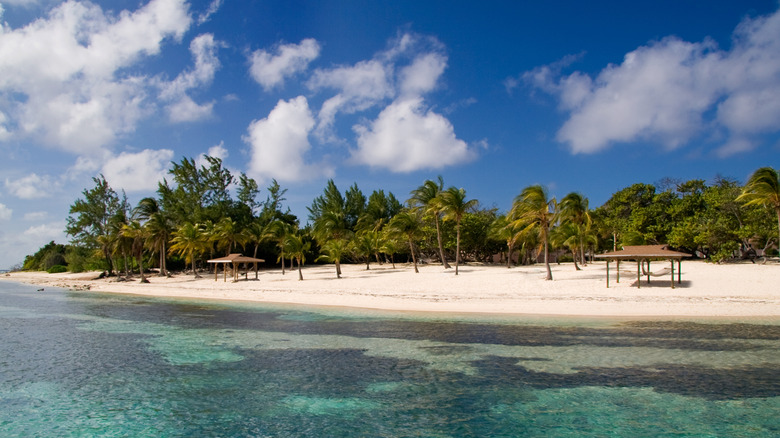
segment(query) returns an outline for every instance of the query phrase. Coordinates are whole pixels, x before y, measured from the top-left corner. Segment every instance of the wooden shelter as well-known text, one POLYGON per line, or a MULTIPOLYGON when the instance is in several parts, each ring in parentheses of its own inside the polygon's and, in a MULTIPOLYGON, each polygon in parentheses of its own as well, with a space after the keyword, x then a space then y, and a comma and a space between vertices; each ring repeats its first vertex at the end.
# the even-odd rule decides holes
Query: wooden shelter
POLYGON ((230 264, 233 274, 233 281, 238 282, 238 269, 241 264, 246 264, 253 263, 254 265, 255 279, 258 279, 258 268, 257 264, 264 262, 264 260, 246 256, 238 253, 234 253, 225 257, 209 260, 208 263, 212 263, 217 265, 215 268, 215 281, 218 281, 218 264, 223 266, 223 271, 224 281, 226 281, 227 275, 227 264, 230 264))
POLYGON ((609 287, 609 265, 612 260, 617 261, 617 281, 619 284, 620 276, 620 262, 624 260, 635 260, 637 264, 637 287, 641 288, 641 275, 644 270, 649 285, 650 281, 650 261, 667 260, 671 262, 671 288, 675 288, 675 260, 677 263, 677 282, 681 284, 681 259, 684 257, 691 257, 691 255, 686 253, 670 250, 667 245, 640 245, 638 246, 624 246, 622 250, 595 255, 594 257, 605 258, 607 262, 606 286, 609 287))

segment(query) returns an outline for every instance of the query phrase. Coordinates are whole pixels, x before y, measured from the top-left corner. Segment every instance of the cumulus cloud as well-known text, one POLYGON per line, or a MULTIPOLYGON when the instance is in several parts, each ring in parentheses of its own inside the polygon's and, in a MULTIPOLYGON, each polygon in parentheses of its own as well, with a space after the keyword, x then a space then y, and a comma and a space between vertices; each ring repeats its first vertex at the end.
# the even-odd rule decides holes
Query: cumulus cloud
POLYGON ((300 44, 287 44, 276 47, 273 54, 264 50, 256 50, 250 56, 250 72, 252 77, 267 91, 283 84, 285 78, 305 70, 311 61, 317 58, 320 52, 320 45, 314 38, 303 39, 300 44))
POLYGON ((387 107, 380 113, 377 119, 367 124, 357 125, 353 128, 358 135, 358 148, 352 151, 352 157, 356 162, 374 167, 383 167, 395 172, 409 172, 422 169, 437 169, 471 160, 475 157, 475 153, 469 149, 466 143, 456 137, 452 124, 443 116, 425 108, 421 98, 399 99, 387 107))
POLYGON ((280 100, 266 118, 251 122, 244 140, 251 148, 251 157, 248 174, 254 178, 263 180, 273 178, 282 181, 297 181, 309 179, 329 172, 325 166, 308 164, 306 158, 311 146, 308 136, 315 124, 315 121, 305 97, 300 96, 288 101, 280 100))
POLYGON ((147 149, 136 153, 123 152, 117 156, 108 160, 102 167, 102 173, 111 187, 117 190, 122 189, 129 192, 156 190, 158 182, 162 181, 166 175, 172 158, 174 154, 172 150, 165 149, 157 150, 147 149))
POLYGON ((622 64, 606 66, 596 77, 580 72, 562 76, 558 65, 540 67, 521 75, 525 82, 558 97, 560 109, 569 115, 557 134, 557 140, 568 144, 573 153, 592 153, 600 151, 615 143, 628 143, 641 140, 655 142, 668 149, 678 148, 712 128, 725 132, 728 139, 716 153, 725 156, 752 148, 753 136, 768 132, 777 132, 780 115, 780 103, 776 97, 780 94, 780 11, 769 16, 743 20, 734 33, 732 48, 728 51, 722 50, 711 40, 693 43, 670 37, 643 46, 625 55, 622 64))
POLYGON ((124 11, 117 16, 105 13, 100 7, 89 2, 69 1, 54 7, 47 16, 18 29, 3 25, 0 32, 0 110, 8 119, 3 128, 13 134, 33 136, 48 144, 75 153, 92 153, 113 142, 117 136, 132 131, 139 120, 149 114, 153 109, 147 98, 147 78, 126 73, 125 69, 145 56, 158 54, 164 40, 172 38, 180 39, 191 24, 185 0, 152 0, 134 12, 124 11))
POLYGON ((5 205, 1 203, 0 204, 0 220, 9 220, 12 216, 12 214, 13 210, 9 208, 5 205))
POLYGON ((53 192, 59 186, 48 176, 41 176, 34 173, 13 181, 8 179, 5 180, 5 185, 11 194, 22 199, 30 199, 43 198, 52 196, 53 192))
POLYGON ((167 106, 171 122, 185 122, 201 120, 211 115, 214 103, 196 104, 187 93, 191 89, 210 84, 213 80, 216 70, 221 66, 216 54, 219 43, 215 41, 212 34, 201 34, 190 43, 190 51, 194 59, 194 69, 183 72, 173 80, 169 82, 161 82, 159 85, 161 89, 161 98, 172 103, 167 106))

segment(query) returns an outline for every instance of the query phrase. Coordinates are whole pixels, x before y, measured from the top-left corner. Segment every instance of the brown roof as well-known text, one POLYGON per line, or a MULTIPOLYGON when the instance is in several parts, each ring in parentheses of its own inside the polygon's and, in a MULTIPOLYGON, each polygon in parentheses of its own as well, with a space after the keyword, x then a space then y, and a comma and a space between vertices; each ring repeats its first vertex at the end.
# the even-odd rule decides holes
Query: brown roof
POLYGON ((224 257, 210 260, 208 260, 208 263, 261 263, 265 261, 264 259, 261 259, 245 256, 239 253, 234 253, 224 257))
POLYGON ((654 258, 663 259, 679 259, 685 257, 691 257, 691 255, 686 253, 670 250, 667 245, 641 245, 637 246, 624 246, 622 250, 595 255, 595 257, 617 259, 650 259, 654 258))

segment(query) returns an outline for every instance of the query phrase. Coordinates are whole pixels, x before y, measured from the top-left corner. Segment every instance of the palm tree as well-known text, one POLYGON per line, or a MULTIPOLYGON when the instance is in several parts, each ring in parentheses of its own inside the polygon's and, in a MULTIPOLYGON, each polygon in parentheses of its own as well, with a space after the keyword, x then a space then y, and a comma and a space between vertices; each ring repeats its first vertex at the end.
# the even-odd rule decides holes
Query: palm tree
MULTIPOLYGON (((352 234, 347 219, 347 213, 344 200, 337 188, 330 180, 325 195, 319 198, 319 202, 315 201, 316 208, 311 208, 310 210, 313 221, 312 234, 320 246, 325 246, 331 241, 339 241, 338 245, 345 246, 349 240, 352 234)), ((340 263, 336 263, 337 275, 340 279, 341 271, 340 263)))
POLYGON ((254 248, 253 257, 257 259, 257 254, 259 247, 266 239, 270 238, 268 231, 268 227, 262 224, 259 219, 255 219, 251 224, 245 231, 245 236, 247 243, 254 243, 254 248))
POLYGON ((382 235, 380 239, 380 246, 379 251, 389 257, 392 264, 393 269, 395 269, 394 254, 398 253, 400 248, 401 243, 393 236, 392 229, 391 231, 387 226, 383 231, 382 235))
POLYGON ((496 239, 505 240, 507 245, 507 255, 506 264, 507 268, 511 268, 511 264, 514 247, 520 235, 515 228, 512 221, 509 220, 507 216, 502 214, 497 217, 490 226, 489 231, 490 236, 496 239))
POLYGON ((161 209, 157 200, 151 197, 147 197, 140 200, 133 212, 134 216, 140 220, 145 221, 145 226, 148 232, 147 244, 153 251, 157 251, 159 255, 160 276, 167 276, 166 256, 167 254, 166 248, 171 232, 171 220, 161 209))
MULTIPOLYGON (((589 203, 588 199, 575 191, 566 195, 561 201, 559 205, 560 209, 560 217, 562 222, 568 222, 574 224, 579 232, 578 237, 579 241, 577 245, 579 249, 579 254, 580 260, 583 266, 586 264, 585 255, 585 231, 591 227, 592 219, 590 214, 589 203)), ((574 254, 575 259, 578 254, 574 254)))
POLYGON ((303 280, 302 271, 302 265, 305 261, 305 253, 310 250, 311 242, 304 240, 303 236, 296 232, 286 235, 284 242, 284 248, 290 256, 292 261, 293 257, 297 262, 298 266, 299 280, 303 280))
POLYGON ((336 272, 337 278, 341 278, 341 273, 340 266, 342 258, 347 254, 348 248, 348 243, 344 240, 337 240, 333 239, 326 242, 321 248, 321 255, 314 261, 320 261, 333 262, 336 267, 336 272))
POLYGON ((419 273, 415 251, 415 241, 420 233, 421 225, 421 220, 419 216, 420 209, 404 209, 392 218, 388 225, 391 234, 403 236, 408 242, 414 265, 415 273, 419 273))
POLYGON ((454 220, 456 224, 456 247, 455 270, 455 275, 458 275, 458 271, 460 255, 460 243, 461 221, 464 215, 478 205, 478 200, 474 199, 466 201, 466 189, 451 187, 441 193, 438 201, 443 220, 454 220))
POLYGON ((579 249, 581 233, 578 226, 571 222, 565 222, 551 231, 550 236, 551 246, 560 248, 564 247, 569 248, 572 254, 574 266, 577 271, 581 270, 578 264, 579 249))
POLYGON ((420 186, 411 192, 411 198, 406 202, 413 207, 423 209, 426 213, 431 215, 434 219, 437 235, 440 259, 445 269, 449 269, 451 267, 447 261, 445 256, 440 225, 441 207, 437 200, 443 189, 443 178, 439 175, 438 183, 431 180, 427 180, 420 186))
POLYGON ((280 250, 280 255, 279 259, 281 262, 283 275, 286 273, 285 268, 285 240, 288 235, 294 232, 294 227, 292 224, 279 220, 275 220, 268 225, 267 235, 277 243, 277 246, 280 250))
POLYGON ((144 244, 148 236, 148 232, 141 224, 138 220, 133 220, 122 227, 122 235, 132 240, 132 251, 136 258, 138 264, 140 276, 140 283, 149 283, 145 276, 143 266, 143 254, 144 244))
POLYGON ((366 257, 366 270, 370 270, 370 261, 373 254, 377 256, 380 246, 380 234, 376 231, 370 230, 368 231, 364 231, 356 235, 352 242, 352 246, 357 255, 366 257))
POLYGON ((523 229, 522 231, 537 229, 541 238, 541 242, 544 252, 544 258, 547 271, 546 280, 552 280, 552 275, 549 260, 548 248, 550 231, 557 219, 557 203, 555 198, 548 199, 547 191, 540 185, 532 185, 524 189, 515 199, 510 214, 515 220, 518 227, 523 229))
MULTIPOLYGON (((761 167, 752 174, 744 188, 742 193, 737 199, 745 202, 745 205, 762 205, 774 210, 777 216, 778 222, 778 238, 780 239, 780 176, 777 170, 770 167, 761 167)), ((780 246, 780 240, 777 242, 780 246)))
POLYGON ((224 217, 214 228, 214 238, 217 244, 218 249, 222 248, 228 250, 226 255, 233 252, 237 245, 243 246, 247 239, 244 232, 232 218, 224 217))
POLYGON ((201 278, 196 269, 195 264, 196 256, 206 248, 207 244, 207 237, 200 225, 194 225, 188 222, 183 224, 176 230, 172 234, 172 244, 169 250, 172 253, 176 253, 181 256, 185 256, 185 262, 192 264, 192 268, 195 278, 201 278))

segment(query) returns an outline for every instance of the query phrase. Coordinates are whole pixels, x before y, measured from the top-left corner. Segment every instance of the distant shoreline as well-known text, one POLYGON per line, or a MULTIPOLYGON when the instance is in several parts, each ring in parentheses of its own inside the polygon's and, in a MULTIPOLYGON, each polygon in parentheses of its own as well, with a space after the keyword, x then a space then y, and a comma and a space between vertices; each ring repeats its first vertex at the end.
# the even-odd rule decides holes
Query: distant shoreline
POLYGON ((554 281, 544 281, 544 265, 524 266, 508 269, 504 266, 463 265, 459 276, 439 265, 423 265, 417 275, 409 265, 372 264, 368 271, 363 264, 343 265, 343 279, 336 279, 333 264, 303 267, 304 281, 298 281, 297 272, 289 270, 284 276, 279 269, 260 271, 259 280, 254 280, 254 272, 248 272, 249 281, 224 282, 221 271, 216 282, 212 273, 195 280, 192 274, 178 274, 170 278, 151 275, 149 284, 139 284, 137 276, 126 282, 117 282, 116 278, 96 279, 98 273, 72 273, 18 272, 3 274, 0 279, 45 286, 55 286, 71 289, 152 296, 356 308, 397 311, 484 314, 651 318, 664 317, 756 317, 780 320, 780 266, 775 262, 764 265, 747 263, 718 265, 697 261, 682 261, 682 284, 673 289, 669 287, 670 275, 665 262, 655 262, 651 269, 659 276, 651 276, 650 286, 642 276, 641 288, 636 287, 636 269, 629 263, 621 266, 621 282, 616 282, 614 262, 610 266, 610 288, 606 287, 606 263, 602 262, 591 263, 578 272, 571 263, 552 264, 554 281))

